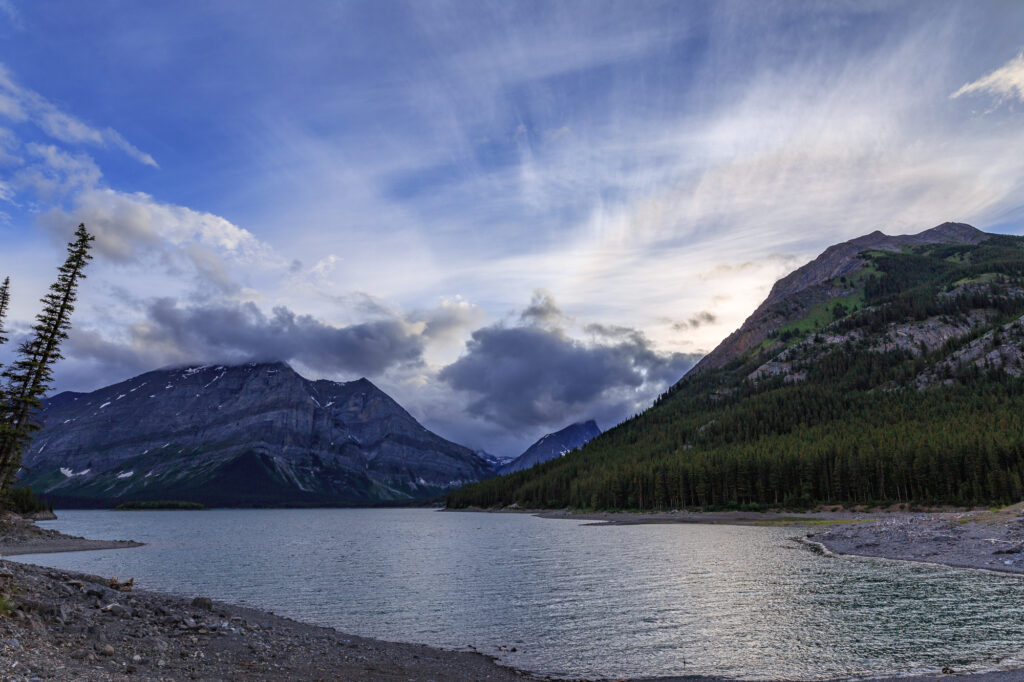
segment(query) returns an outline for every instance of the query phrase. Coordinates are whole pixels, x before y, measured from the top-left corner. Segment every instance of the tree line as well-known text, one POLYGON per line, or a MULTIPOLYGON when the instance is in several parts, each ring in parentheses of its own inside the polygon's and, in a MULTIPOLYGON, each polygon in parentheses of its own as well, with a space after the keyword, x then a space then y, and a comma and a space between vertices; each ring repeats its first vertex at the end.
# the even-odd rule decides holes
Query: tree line
POLYGON ((450 494, 447 502, 452 507, 509 505, 595 509, 668 510, 682 508, 745 508, 767 506, 804 507, 819 503, 876 504, 899 502, 967 505, 1017 502, 1024 493, 1024 384, 1019 378, 993 381, 982 379, 935 391, 900 390, 871 395, 844 396, 810 387, 779 389, 745 402, 734 414, 722 416, 722 422, 698 425, 688 419, 677 425, 660 414, 626 424, 592 445, 527 471, 478 483, 450 494))
MULTIPOLYGON (((91 258, 90 249, 94 238, 81 223, 68 243, 65 262, 59 267, 57 278, 42 299, 42 308, 26 340, 19 344, 13 361, 6 367, 0 365, 0 470, 0 504, 22 510, 33 505, 31 491, 14 488, 16 475, 21 467, 22 454, 41 424, 39 417, 43 397, 51 386, 53 366, 61 357, 60 345, 68 336, 80 281, 85 278, 84 270, 91 258)), ((10 280, 8 275, 0 285, 0 345, 9 341, 4 325, 11 297, 10 280)))

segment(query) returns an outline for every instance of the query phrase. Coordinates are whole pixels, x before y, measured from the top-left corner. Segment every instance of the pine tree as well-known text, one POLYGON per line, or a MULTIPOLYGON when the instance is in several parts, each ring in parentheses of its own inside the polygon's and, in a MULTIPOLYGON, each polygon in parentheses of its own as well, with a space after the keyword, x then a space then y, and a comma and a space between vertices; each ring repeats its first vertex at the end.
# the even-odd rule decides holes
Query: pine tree
POLYGON ((6 381, 3 419, 0 434, 0 491, 6 490, 20 466, 22 452, 39 426, 35 413, 41 405, 41 398, 48 389, 52 378, 52 365, 62 357, 59 348, 62 341, 67 338, 79 282, 84 278, 83 269, 92 257, 89 252, 94 237, 86 231, 84 224, 80 224, 67 247, 67 258, 59 269, 57 279, 42 300, 44 308, 37 317, 33 336, 19 346, 16 360, 2 373, 6 381))
MULTIPOLYGON (((0 346, 8 341, 4 324, 4 320, 6 316, 9 305, 10 296, 9 291, 10 279, 9 276, 4 278, 3 282, 0 286, 0 346)), ((0 439, 4 431, 5 415, 7 401, 5 387, 0 382, 0 439)), ((4 366, 0 363, 0 370, 4 366)))
POLYGON ((0 286, 0 345, 6 343, 8 339, 6 335, 6 331, 4 327, 4 319, 6 316, 9 304, 9 289, 10 279, 8 275, 0 286))

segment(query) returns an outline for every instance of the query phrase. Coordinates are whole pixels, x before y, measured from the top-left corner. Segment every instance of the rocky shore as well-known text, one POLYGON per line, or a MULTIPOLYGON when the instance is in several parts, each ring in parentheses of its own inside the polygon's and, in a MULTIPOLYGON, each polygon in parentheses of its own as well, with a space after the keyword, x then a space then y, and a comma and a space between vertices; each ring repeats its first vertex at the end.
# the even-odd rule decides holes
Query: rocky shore
POLYGON ((128 540, 107 541, 89 539, 66 535, 54 530, 40 528, 34 523, 35 517, 24 517, 6 512, 0 519, 0 557, 27 554, 34 554, 138 547, 141 543, 128 540))
POLYGON ((304 624, 261 611, 219 603, 203 597, 187 599, 151 593, 110 589, 110 579, 0 560, 0 592, 13 596, 0 606, 0 679, 13 681, 74 680, 484 680, 499 682, 537 678, 496 665, 490 658, 474 653, 450 652, 419 645, 385 642, 344 634, 332 629, 304 624))
POLYGON ((1024 503, 998 510, 963 510, 920 513, 904 511, 865 511, 831 510, 804 512, 698 512, 684 511, 641 513, 620 513, 604 512, 576 513, 564 510, 528 511, 543 518, 584 520, 596 525, 628 525, 670 523, 701 523, 756 526, 788 526, 820 529, 808 534, 805 539, 836 555, 850 555, 932 563, 961 568, 980 569, 1024 575, 1024 503))
POLYGON ((941 564, 948 566, 1024 574, 1024 515, 1020 514, 1019 505, 997 511, 980 510, 961 512, 880 515, 869 522, 831 526, 824 530, 808 535, 809 541, 818 543, 834 554, 865 556, 941 564))
MULTIPOLYGON (((111 578, 74 573, 0 559, 0 680, 7 682, 142 680, 165 681, 192 680, 414 680, 418 681, 471 680, 505 682, 539 679, 498 665, 492 659, 477 653, 447 651, 420 645, 387 642, 340 633, 334 629, 304 624, 263 611, 214 602, 204 597, 183 598, 139 591, 114 589, 111 578)), ((36 526, 31 520, 7 514, 0 519, 0 555, 135 547, 140 543, 125 541, 105 542, 68 536, 36 526)))

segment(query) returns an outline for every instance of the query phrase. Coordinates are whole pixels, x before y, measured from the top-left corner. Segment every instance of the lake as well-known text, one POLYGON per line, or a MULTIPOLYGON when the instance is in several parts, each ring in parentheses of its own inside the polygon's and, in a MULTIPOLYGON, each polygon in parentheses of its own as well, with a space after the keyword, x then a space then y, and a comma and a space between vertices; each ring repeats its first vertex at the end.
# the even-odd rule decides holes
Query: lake
POLYGON ((597 527, 573 520, 548 520, 522 514, 452 513, 421 509, 320 509, 316 510, 106 511, 62 511, 59 520, 40 524, 67 533, 101 539, 134 539, 148 544, 135 549, 23 556, 17 560, 107 576, 134 577, 138 588, 240 603, 360 635, 460 649, 471 645, 516 667, 555 676, 604 677, 675 675, 807 679, 906 672, 935 672, 948 665, 958 672, 1024 664, 1024 579, 1012 576, 882 560, 823 557, 795 540, 803 534, 795 528, 676 524, 597 527))

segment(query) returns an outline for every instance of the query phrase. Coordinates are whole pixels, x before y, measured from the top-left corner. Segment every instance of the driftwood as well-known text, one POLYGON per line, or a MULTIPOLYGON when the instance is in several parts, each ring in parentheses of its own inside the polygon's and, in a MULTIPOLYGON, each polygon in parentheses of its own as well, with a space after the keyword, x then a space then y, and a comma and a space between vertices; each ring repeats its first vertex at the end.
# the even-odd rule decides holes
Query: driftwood
POLYGON ((110 578, 110 588, 118 591, 125 592, 131 591, 134 585, 134 577, 126 581, 120 581, 116 578, 110 578))

